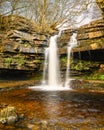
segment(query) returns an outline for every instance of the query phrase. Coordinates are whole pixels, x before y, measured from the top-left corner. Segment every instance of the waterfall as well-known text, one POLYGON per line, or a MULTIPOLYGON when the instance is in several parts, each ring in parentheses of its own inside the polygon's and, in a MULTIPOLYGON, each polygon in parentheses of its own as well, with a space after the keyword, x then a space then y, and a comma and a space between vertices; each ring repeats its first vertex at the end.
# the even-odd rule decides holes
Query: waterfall
POLYGON ((61 31, 59 31, 59 34, 51 37, 50 39, 49 54, 49 58, 48 73, 48 85, 51 86, 59 86, 60 80, 61 82, 60 77, 60 71, 59 60, 57 50, 58 49, 57 46, 57 38, 60 37, 61 33, 61 31))
POLYGON ((67 87, 69 83, 69 87, 70 85, 69 77, 70 71, 70 59, 71 55, 70 57, 71 53, 72 47, 68 47, 67 50, 67 63, 66 72, 65 83, 65 87, 67 87))
POLYGON ((72 35, 68 44, 68 49, 67 64, 66 75, 64 85, 64 87, 62 81, 61 83, 60 69, 59 62, 58 51, 57 42, 57 38, 61 36, 61 31, 62 33, 61 29, 57 35, 51 36, 50 40, 50 44, 48 48, 45 49, 45 53, 44 54, 45 58, 43 72, 43 76, 42 85, 40 86, 33 87, 33 89, 38 90, 52 91, 56 91, 60 90, 58 91, 69 90, 70 88, 70 62, 71 52, 72 48, 77 46, 77 41, 76 36, 77 38, 77 33, 73 33, 73 35, 72 35))
POLYGON ((49 48, 45 48, 44 57, 45 57, 44 62, 43 72, 43 76, 42 85, 46 85, 47 81, 47 74, 48 62, 48 58, 49 48))
POLYGON ((70 66, 71 52, 72 48, 73 48, 77 46, 77 41, 76 36, 77 38, 77 33, 73 33, 73 35, 72 35, 68 44, 67 53, 67 65, 66 72, 65 83, 65 87, 70 87, 70 66))

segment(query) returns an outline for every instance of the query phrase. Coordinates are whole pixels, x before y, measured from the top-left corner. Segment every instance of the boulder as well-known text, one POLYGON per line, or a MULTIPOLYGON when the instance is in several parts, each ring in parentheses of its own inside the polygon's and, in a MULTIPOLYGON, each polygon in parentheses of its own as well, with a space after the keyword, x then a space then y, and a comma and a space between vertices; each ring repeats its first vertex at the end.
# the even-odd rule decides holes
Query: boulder
POLYGON ((0 123, 5 124, 5 123, 10 124, 14 124, 18 119, 18 115, 16 111, 16 108, 15 107, 7 106, 7 107, 2 109, 0 112, 0 123))

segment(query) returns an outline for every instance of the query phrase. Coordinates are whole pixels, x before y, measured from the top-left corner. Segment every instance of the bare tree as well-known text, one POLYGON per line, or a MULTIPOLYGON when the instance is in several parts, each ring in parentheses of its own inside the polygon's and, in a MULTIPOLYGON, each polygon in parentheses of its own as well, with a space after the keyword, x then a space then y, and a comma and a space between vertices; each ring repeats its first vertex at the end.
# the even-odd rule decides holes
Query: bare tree
MULTIPOLYGON (((87 17, 86 13, 89 13, 90 15, 91 11, 91 9, 90 12, 88 12, 90 7, 92 10, 92 6, 95 8, 95 4, 96 5, 96 9, 98 9, 96 3, 96 0, 60 0, 5 0, 1 0, 1 6, 3 2, 8 3, 7 7, 8 6, 9 7, 7 11, 5 12, 4 10, 4 15, 10 14, 14 14, 21 15, 28 18, 29 19, 33 20, 35 25, 36 29, 41 32, 50 32, 55 29, 58 28, 66 28, 71 26, 73 27, 77 24, 82 22, 85 17, 87 17), (81 17, 79 18, 81 19, 77 20, 79 16, 81 17)), ((101 14, 99 14, 95 17, 101 17, 101 14)), ((95 13, 96 11, 94 8, 95 13)), ((5 8, 6 10, 6 7, 5 8)), ((96 16, 96 13, 95 14, 96 16)))

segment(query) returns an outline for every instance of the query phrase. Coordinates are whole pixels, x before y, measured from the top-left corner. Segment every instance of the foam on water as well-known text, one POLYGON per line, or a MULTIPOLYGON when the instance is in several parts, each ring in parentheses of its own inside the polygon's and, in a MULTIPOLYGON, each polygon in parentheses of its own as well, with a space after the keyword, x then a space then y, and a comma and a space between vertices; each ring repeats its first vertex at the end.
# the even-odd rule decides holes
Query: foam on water
POLYGON ((42 91, 62 91, 71 90, 71 88, 67 86, 66 88, 66 86, 64 87, 61 85, 57 86, 53 86, 45 85, 44 86, 40 85, 41 86, 34 86, 30 87, 32 86, 28 87, 33 90, 42 91))

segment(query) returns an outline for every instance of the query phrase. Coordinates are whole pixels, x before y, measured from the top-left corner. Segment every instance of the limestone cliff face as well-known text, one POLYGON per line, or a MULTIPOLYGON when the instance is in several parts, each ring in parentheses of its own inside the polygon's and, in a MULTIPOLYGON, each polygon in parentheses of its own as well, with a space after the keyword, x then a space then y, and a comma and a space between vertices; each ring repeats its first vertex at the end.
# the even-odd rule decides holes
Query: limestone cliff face
POLYGON ((38 34, 35 30, 34 24, 26 19, 22 17, 16 16, 4 16, 6 17, 1 16, 2 21, 1 22, 0 39, 0 45, 1 43, 0 50, 0 69, 5 69, 30 70, 40 69, 41 63, 43 59, 44 47, 47 46, 47 36, 42 34, 38 34), (7 24, 2 22, 5 22, 7 19, 7 24))
POLYGON ((87 60, 100 61, 104 61, 104 56, 103 58, 104 52, 104 1, 102 0, 98 0, 98 4, 102 11, 102 19, 94 21, 89 24, 82 27, 78 29, 78 35, 77 39, 78 37, 79 47, 74 49, 73 48, 73 52, 75 52, 75 57, 78 58, 76 55, 77 55, 79 51, 82 55, 82 59, 87 60))

